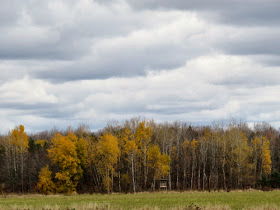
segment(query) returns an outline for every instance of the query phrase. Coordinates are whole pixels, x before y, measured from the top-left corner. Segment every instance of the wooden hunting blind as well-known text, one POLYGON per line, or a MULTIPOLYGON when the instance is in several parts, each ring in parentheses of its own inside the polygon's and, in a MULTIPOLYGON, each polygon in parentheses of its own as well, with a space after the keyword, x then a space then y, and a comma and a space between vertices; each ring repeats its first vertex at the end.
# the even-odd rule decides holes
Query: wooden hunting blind
POLYGON ((159 184, 160 190, 167 190, 167 179, 160 179, 159 182, 160 180, 159 184))

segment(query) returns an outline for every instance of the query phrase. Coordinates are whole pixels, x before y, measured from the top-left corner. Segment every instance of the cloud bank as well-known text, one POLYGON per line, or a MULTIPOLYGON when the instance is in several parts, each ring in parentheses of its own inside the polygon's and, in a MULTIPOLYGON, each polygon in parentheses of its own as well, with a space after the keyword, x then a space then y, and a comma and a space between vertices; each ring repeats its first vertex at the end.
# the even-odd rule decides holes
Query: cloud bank
POLYGON ((279 97, 280 79, 280 48, 278 44, 280 35, 280 3, 276 0, 250 0, 246 1, 236 0, 229 2, 218 0, 208 2, 199 0, 194 2, 178 0, 172 1, 139 1, 133 0, 101 1, 83 0, 77 1, 55 0, 39 1, 33 0, 23 1, 1 1, 0 16, 0 133, 6 132, 17 124, 24 124, 30 133, 54 127, 64 128, 70 125, 74 126, 81 122, 89 123, 91 130, 99 129, 112 119, 122 120, 134 116, 152 117, 158 121, 182 120, 197 123, 207 123, 216 120, 233 117, 244 119, 249 122, 266 121, 276 126, 280 125, 279 97))

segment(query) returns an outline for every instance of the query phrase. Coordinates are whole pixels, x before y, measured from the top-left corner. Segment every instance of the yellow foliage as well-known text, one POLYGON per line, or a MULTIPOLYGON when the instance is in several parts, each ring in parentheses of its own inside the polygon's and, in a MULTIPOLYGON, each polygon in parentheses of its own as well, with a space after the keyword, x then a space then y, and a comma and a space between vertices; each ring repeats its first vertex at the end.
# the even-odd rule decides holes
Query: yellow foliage
POLYGON ((81 162, 78 156, 81 156, 83 162, 85 158, 85 154, 81 150, 84 146, 82 141, 79 142, 77 137, 71 132, 66 136, 62 136, 59 132, 52 138, 52 144, 49 150, 48 149, 48 154, 53 164, 57 164, 59 168, 59 172, 56 173, 55 178, 58 179, 57 186, 57 192, 62 193, 70 193, 74 191, 78 183, 78 181, 82 175, 81 162))
MULTIPOLYGON (((108 168, 113 171, 113 167, 115 163, 116 165, 118 158, 118 156, 120 152, 118 145, 118 139, 114 136, 111 134, 104 134, 104 136, 101 136, 98 141, 98 143, 96 149, 96 157, 98 160, 98 164, 99 166, 103 166, 104 168, 108 168)), ((100 169, 104 171, 106 170, 102 169, 100 169)))
POLYGON ((259 147, 261 143, 260 142, 260 138, 256 137, 255 137, 252 142, 252 145, 256 146, 254 147, 259 147))
POLYGON ((121 133, 119 141, 121 145, 118 146, 120 146, 122 150, 120 152, 124 155, 128 155, 129 157, 130 158, 135 155, 139 153, 139 150, 134 139, 132 139, 133 137, 128 128, 127 128, 121 133))
POLYGON ((168 175, 169 171, 170 171, 170 167, 169 165, 171 160, 169 156, 170 155, 164 154, 163 153, 160 157, 159 164, 160 164, 159 166, 160 170, 158 174, 158 178, 162 177, 160 176, 164 176, 168 175))
POLYGON ((209 127, 207 127, 204 132, 204 135, 202 139, 204 141, 208 140, 211 136, 211 132, 209 127))
POLYGON ((46 140, 38 140, 34 143, 37 145, 41 145, 39 146, 44 147, 46 143, 46 140))
POLYGON ((53 181, 51 176, 52 172, 49 170, 49 166, 47 165, 46 167, 42 168, 39 174, 39 181, 37 185, 37 189, 40 190, 38 191, 44 194, 50 194, 55 192, 55 185, 53 181))
POLYGON ((124 148, 125 149, 125 153, 129 155, 133 153, 134 154, 138 154, 139 152, 139 150, 135 142, 135 140, 129 140, 131 141, 127 141, 124 148))
POLYGON ((156 145, 155 145, 150 148, 149 148, 147 156, 148 166, 153 172, 153 175, 154 179, 159 179, 163 176, 168 175, 170 168, 169 163, 170 165, 170 157, 166 154, 161 155, 159 147, 156 145))
POLYGON ((98 142, 96 146, 96 151, 94 159, 95 159, 95 164, 97 165, 98 169, 101 174, 103 178, 103 185, 105 189, 109 192, 111 190, 111 186, 112 180, 110 174, 112 175, 114 172, 114 165, 117 163, 119 154, 120 154, 120 150, 118 146, 118 139, 114 136, 111 134, 103 134, 105 135, 98 137, 98 142))
POLYGON ((88 149, 89 145, 88 140, 87 142, 84 138, 80 138, 76 143, 76 148, 78 159, 79 159, 82 166, 84 166, 88 164, 89 164, 88 153, 88 149))
POLYGON ((11 143, 15 148, 17 153, 23 153, 27 152, 28 146, 28 138, 26 132, 24 131, 24 127, 25 126, 21 125, 17 127, 10 133, 11 143))
POLYGON ((153 167, 156 163, 158 160, 160 155, 161 155, 159 147, 157 145, 154 145, 148 150, 148 154, 147 159, 149 163, 149 165, 153 167))
MULTIPOLYGON (((120 148, 124 148, 126 143, 130 140, 132 139, 132 135, 129 128, 125 128, 124 130, 120 131, 119 138, 118 137, 119 141, 119 146, 120 148)), ((121 152, 123 152, 122 150, 121 152)))
POLYGON ((120 143, 121 141, 123 151, 119 151, 123 153, 123 154, 128 156, 128 161, 134 161, 131 159, 135 158, 136 155, 139 154, 140 151, 139 150, 134 139, 132 139, 132 134, 131 134, 129 129, 127 127, 121 135, 120 138, 120 143))
POLYGON ((183 149, 186 150, 188 148, 189 142, 186 138, 183 143, 183 149))
POLYGON ((247 138, 243 132, 239 133, 237 133, 241 135, 236 137, 236 138, 237 143, 234 146, 233 152, 232 154, 234 158, 236 164, 242 169, 249 168, 249 164, 248 161, 251 155, 251 151, 248 145, 247 138))
POLYGON ((199 144, 197 140, 193 139, 191 143, 191 148, 193 152, 196 148, 197 148, 199 144))
POLYGON ((269 174, 271 171, 271 163, 272 163, 271 159, 270 148, 270 144, 269 140, 265 137, 263 137, 263 141, 261 149, 262 151, 262 169, 264 174, 269 174))
MULTIPOLYGON (((147 149, 147 145, 150 143, 152 134, 152 129, 146 125, 145 121, 141 121, 136 131, 135 136, 135 140, 137 145, 145 150, 147 149)), ((147 151, 143 151, 144 153, 147 151)))

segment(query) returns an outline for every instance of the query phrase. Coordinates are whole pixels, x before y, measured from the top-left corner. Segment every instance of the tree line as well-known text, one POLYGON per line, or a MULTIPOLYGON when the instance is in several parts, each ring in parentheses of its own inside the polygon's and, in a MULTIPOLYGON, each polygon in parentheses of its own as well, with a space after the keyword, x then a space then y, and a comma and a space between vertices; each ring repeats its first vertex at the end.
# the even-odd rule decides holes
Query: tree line
POLYGON ((250 128, 245 122, 237 122, 233 120, 226 123, 214 123, 208 126, 194 126, 185 122, 161 123, 156 123, 152 120, 140 120, 140 118, 134 118, 121 122, 111 123, 98 132, 91 132, 88 126, 81 124, 75 129, 69 128, 63 131, 53 130, 40 132, 33 134, 27 134, 23 125, 18 126, 7 134, 0 137, 0 189, 2 193, 16 192, 29 193, 39 192, 44 194, 59 193, 95 193, 155 191, 159 189, 159 180, 166 180, 168 190, 224 190, 269 187, 280 188, 280 132, 267 123, 259 123, 250 128))

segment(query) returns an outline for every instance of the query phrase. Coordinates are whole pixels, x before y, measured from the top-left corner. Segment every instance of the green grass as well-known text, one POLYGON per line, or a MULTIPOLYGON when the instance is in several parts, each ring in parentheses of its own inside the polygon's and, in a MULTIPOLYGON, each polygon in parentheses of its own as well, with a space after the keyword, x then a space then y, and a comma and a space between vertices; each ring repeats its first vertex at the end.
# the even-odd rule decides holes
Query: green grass
POLYGON ((141 193, 133 194, 114 194, 106 195, 98 194, 88 195, 90 194, 65 196, 61 195, 51 195, 47 196, 39 195, 9 195, 5 197, 0 197, 0 209, 70 209, 116 209, 114 208, 123 209, 146 209, 150 208, 165 209, 194 209, 195 205, 201 207, 207 207, 208 210, 216 206, 220 207, 215 209, 256 209, 256 207, 261 207, 258 209, 276 209, 280 208, 280 191, 271 191, 267 192, 259 191, 233 191, 231 192, 182 192, 184 193, 176 192, 141 193))

